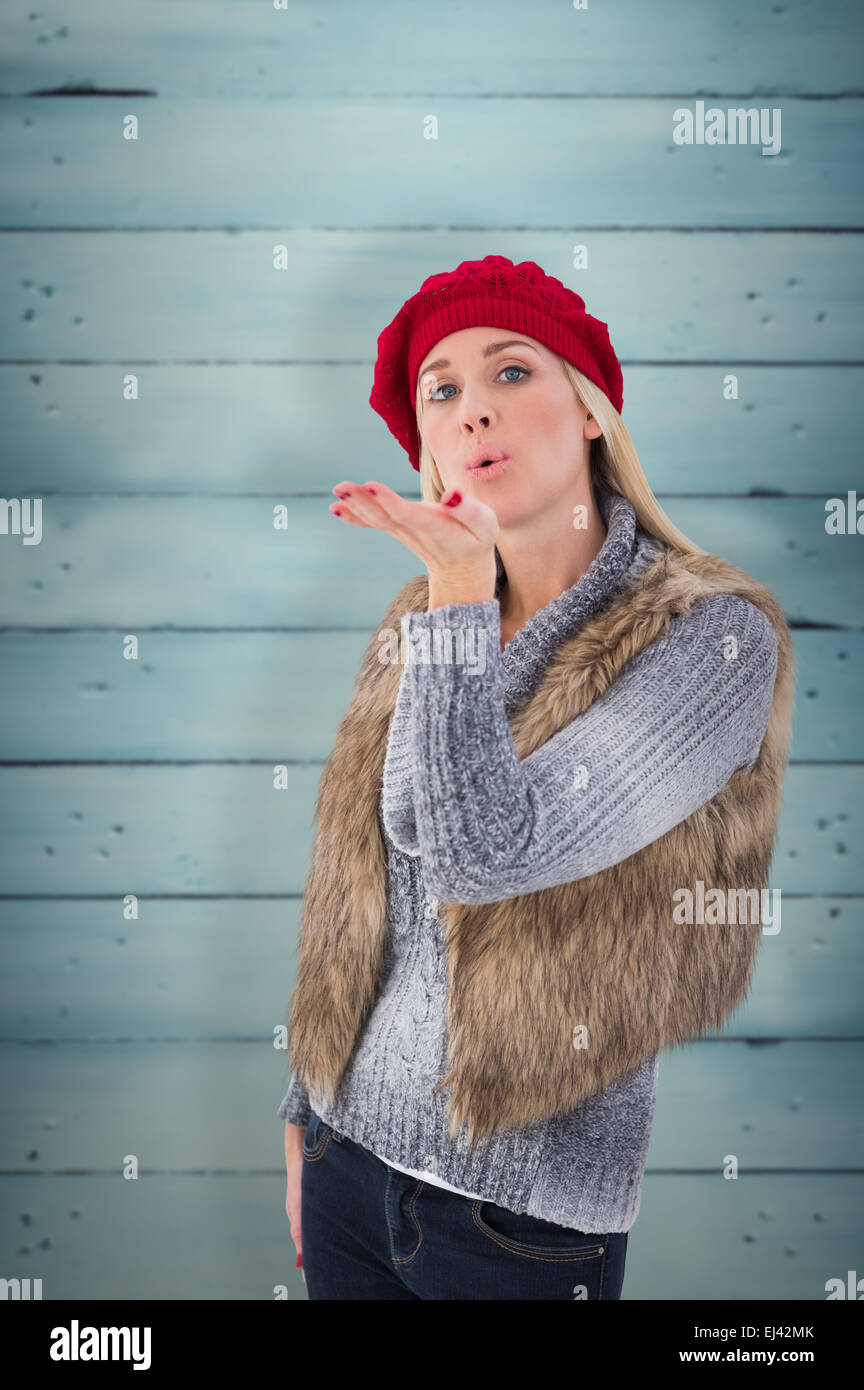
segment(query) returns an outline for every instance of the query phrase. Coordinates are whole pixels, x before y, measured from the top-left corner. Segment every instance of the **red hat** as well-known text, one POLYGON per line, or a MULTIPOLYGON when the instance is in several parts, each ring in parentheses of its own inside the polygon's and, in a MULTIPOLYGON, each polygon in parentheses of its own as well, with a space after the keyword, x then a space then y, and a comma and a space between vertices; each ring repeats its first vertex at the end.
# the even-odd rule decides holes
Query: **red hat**
POLYGON ((409 455, 413 468, 419 471, 420 442, 417 429, 415 402, 417 369, 431 348, 441 339, 458 330, 474 326, 498 327, 524 332, 574 365, 603 391, 620 414, 623 401, 623 381, 620 365, 609 339, 607 324, 586 313, 583 298, 529 260, 516 265, 506 257, 490 254, 479 261, 464 261, 453 271, 429 276, 415 295, 409 298, 378 338, 378 353, 369 403, 409 455))

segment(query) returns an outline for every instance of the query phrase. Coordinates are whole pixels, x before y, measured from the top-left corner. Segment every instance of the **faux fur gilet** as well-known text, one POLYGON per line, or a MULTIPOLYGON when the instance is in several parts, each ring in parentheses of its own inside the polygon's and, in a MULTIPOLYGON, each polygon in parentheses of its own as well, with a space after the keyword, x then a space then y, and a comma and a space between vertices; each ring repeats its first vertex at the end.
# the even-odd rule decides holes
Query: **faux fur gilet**
MULTIPOLYGON (((788 625, 770 589, 714 554, 688 555, 664 543, 656 559, 557 649, 533 692, 509 716, 510 731, 520 760, 533 752, 598 699, 635 655, 666 633, 672 619, 712 593, 739 594, 764 611, 777 633, 778 665, 768 726, 755 764, 736 771, 714 798, 637 853, 591 876, 490 904, 439 903, 448 975, 446 1022, 448 1072, 437 1088, 450 1087, 447 1109, 452 1139, 465 1124, 469 1146, 489 1135, 569 1111, 633 1071, 646 1056, 720 1028, 748 993, 761 930, 760 913, 746 912, 744 920, 682 924, 674 919, 681 889, 721 889, 721 901, 740 890, 767 890, 790 740, 795 660, 788 625)), ((334 1099, 376 997, 387 943, 387 853, 378 814, 386 746, 402 670, 400 663, 379 661, 380 642, 372 636, 319 786, 315 815, 318 824, 305 891, 297 977, 290 1008, 290 1060, 310 1092, 334 1099)), ((425 575, 412 578, 392 601, 381 626, 398 632, 403 614, 427 610, 428 581, 425 575)))

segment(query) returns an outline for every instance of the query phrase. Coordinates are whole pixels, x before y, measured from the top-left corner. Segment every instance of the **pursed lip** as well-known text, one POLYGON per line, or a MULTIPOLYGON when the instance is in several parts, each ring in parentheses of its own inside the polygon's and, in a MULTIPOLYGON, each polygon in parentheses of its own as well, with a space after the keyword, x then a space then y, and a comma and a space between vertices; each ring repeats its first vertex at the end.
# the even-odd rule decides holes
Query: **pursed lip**
POLYGON ((480 445, 473 450, 466 465, 468 471, 476 470, 486 460, 497 462, 508 459, 509 455, 505 451, 490 445, 480 445))

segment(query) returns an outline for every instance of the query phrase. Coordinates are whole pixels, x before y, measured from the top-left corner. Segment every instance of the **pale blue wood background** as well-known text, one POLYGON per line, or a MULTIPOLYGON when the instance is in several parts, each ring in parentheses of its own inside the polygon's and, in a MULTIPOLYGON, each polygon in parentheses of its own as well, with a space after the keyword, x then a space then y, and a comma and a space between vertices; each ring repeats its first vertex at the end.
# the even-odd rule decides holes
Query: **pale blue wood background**
POLYGON ((664 1056, 641 1213, 630 1234, 627 1299, 823 1299, 825 1281, 860 1265, 862 1226, 862 707, 861 538, 825 535, 824 500, 860 485, 861 315, 861 8, 857 1, 594 3, 580 13, 563 3, 294 3, 283 13, 251 0, 95 0, 34 5, 9 0, 0 16, 3 495, 43 498, 42 545, 0 535, 2 1078, 2 1276, 42 1277, 45 1298, 271 1299, 276 1285, 303 1300, 285 1216, 280 1100, 286 1076, 271 1034, 286 1014, 318 779, 368 636, 417 561, 391 538, 343 526, 326 511, 335 481, 378 477, 416 498, 418 477, 367 403, 377 334, 428 274, 492 252, 535 261, 579 291, 609 328, 624 369, 624 416, 662 505, 687 534, 772 585, 794 627, 799 666, 794 746, 772 883, 783 891, 783 931, 765 939, 752 995, 723 1036, 664 1056), (783 151, 673 145, 672 112, 703 97, 708 105, 781 107, 783 151), (140 920, 123 921, 121 899, 140 894, 140 920), (739 375, 740 401, 721 399, 726 373, 739 375), (122 377, 139 376, 140 400, 122 400, 122 377), (289 766, 290 791, 272 790, 272 768, 289 766), (140 660, 122 660, 121 639, 138 635, 140 660), (119 1176, 125 1154, 138 1155, 138 1182, 119 1176), (141 121, 137 143, 120 138, 128 113, 141 121), (720 1176, 726 1153, 741 1161, 736 1183, 720 1176), (585 243, 591 269, 573 270, 572 247, 585 243), (439 117, 439 140, 422 139, 426 115, 439 117), (288 507, 288 530, 273 531, 273 507, 288 507), (272 269, 274 245, 288 248, 288 270, 272 269))

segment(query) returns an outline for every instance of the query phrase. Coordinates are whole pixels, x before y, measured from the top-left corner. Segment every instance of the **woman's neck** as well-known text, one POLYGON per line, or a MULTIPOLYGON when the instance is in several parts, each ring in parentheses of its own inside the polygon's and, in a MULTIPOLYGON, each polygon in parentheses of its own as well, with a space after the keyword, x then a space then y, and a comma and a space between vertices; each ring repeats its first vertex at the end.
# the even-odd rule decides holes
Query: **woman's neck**
POLYGON ((585 505, 585 527, 575 528, 567 515, 569 528, 550 533, 548 525, 542 525, 542 535, 538 528, 522 528, 499 534, 496 544, 507 574, 499 594, 502 633, 508 639, 537 612, 578 582, 600 552, 607 535, 607 529, 599 509, 592 498, 585 505))

